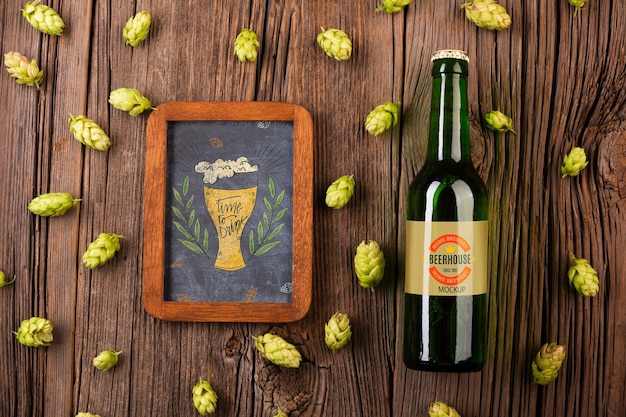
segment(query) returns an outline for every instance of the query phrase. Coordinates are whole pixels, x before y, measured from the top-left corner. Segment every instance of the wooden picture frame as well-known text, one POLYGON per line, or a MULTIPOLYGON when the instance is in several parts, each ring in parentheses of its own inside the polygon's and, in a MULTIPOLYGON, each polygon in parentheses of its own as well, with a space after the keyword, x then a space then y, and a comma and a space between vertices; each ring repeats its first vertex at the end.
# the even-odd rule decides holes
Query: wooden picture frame
POLYGON ((145 311, 156 318, 172 321, 207 322, 289 322, 301 319, 309 309, 312 293, 313 217, 313 161, 312 120, 307 110, 295 104, 272 102, 170 102, 159 105, 148 118, 146 134, 142 294, 145 311))

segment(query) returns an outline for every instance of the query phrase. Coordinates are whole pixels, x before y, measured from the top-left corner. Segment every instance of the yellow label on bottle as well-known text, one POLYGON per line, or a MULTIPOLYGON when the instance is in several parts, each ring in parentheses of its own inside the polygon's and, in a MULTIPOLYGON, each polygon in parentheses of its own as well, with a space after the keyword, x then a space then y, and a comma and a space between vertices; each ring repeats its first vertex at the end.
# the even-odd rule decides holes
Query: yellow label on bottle
POLYGON ((488 289, 487 271, 488 267, 488 221, 460 222, 429 222, 408 220, 406 226, 406 261, 405 292, 411 294, 437 296, 456 296, 486 294, 488 289))

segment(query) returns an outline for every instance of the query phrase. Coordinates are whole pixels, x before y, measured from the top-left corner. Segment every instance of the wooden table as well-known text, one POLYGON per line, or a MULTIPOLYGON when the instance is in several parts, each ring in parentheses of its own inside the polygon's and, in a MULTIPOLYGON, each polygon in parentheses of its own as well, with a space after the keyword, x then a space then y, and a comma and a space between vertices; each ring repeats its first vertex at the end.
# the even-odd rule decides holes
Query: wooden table
POLYGON ((426 416, 428 404, 438 399, 455 406, 462 416, 623 416, 625 407, 626 247, 626 120, 626 5, 620 0, 592 1, 576 14, 567 1, 502 2, 513 18, 511 28, 497 33, 478 28, 465 18, 459 2, 415 0, 402 14, 376 13, 377 1, 93 1, 45 0, 62 15, 68 27, 60 38, 40 34, 20 16, 23 1, 9 0, 0 3, 1 52, 17 51, 38 61, 46 76, 41 90, 18 85, 4 71, 0 79, 0 181, 3 199, 0 211, 0 269, 18 278, 13 285, 0 289, 0 416, 74 416, 79 410, 112 416, 195 416, 190 389, 201 377, 209 380, 219 395, 217 416, 270 416, 277 406, 292 416, 426 416), (312 307, 304 319, 293 323, 181 323, 156 320, 144 311, 141 294, 146 113, 134 118, 106 103, 110 90, 134 86, 157 104, 173 101, 279 101, 299 104, 309 110, 314 120, 314 262, 312 307), (489 358, 483 372, 467 374, 423 373, 406 369, 401 359, 404 249, 404 199, 408 184, 424 160, 431 87, 431 52, 446 48, 464 49, 470 54, 469 101, 474 162, 488 185, 490 197, 490 251, 489 358), (372 292, 359 287, 351 264, 357 244, 368 238, 380 242, 387 260, 385 280, 372 292), (252 337, 271 330, 298 346, 305 360, 299 370, 279 368, 264 361, 254 349, 252 337), (530 383, 530 362, 541 345, 552 340, 567 346, 569 354, 557 380, 544 388, 530 383), (87 149, 69 135, 68 114, 85 114, 97 121, 113 140, 108 153, 87 149), (589 259, 600 275, 600 292, 596 298, 583 298, 568 286, 568 253, 589 259), (87 245, 103 230, 124 235, 121 251, 110 263, 91 271, 80 262, 87 245), (55 323, 53 346, 36 349, 19 345, 12 333, 23 319, 42 315, 55 323), (40 218, 25 209, 35 195, 64 190, 83 200, 62 218, 40 218), (351 37, 355 48, 349 62, 332 61, 315 43, 320 27, 344 29, 351 37), (385 101, 402 102, 401 123, 380 137, 371 137, 363 127, 367 112, 385 101), (354 337, 345 349, 332 353, 324 344, 324 324, 337 309, 351 315, 354 337), (325 190, 334 178, 353 173, 357 186, 352 202, 342 210, 329 210, 324 203, 325 190), (120 32, 127 19, 143 9, 153 14, 150 38, 135 48, 125 45, 120 32), (261 45, 257 62, 240 63, 232 54, 236 34, 247 26, 257 32, 261 45), (576 178, 560 178, 561 157, 574 146, 584 146, 591 164, 576 178), (481 116, 495 108, 513 116, 516 135, 487 130, 481 116), (101 349, 123 350, 118 366, 106 374, 93 369, 90 361, 101 349))

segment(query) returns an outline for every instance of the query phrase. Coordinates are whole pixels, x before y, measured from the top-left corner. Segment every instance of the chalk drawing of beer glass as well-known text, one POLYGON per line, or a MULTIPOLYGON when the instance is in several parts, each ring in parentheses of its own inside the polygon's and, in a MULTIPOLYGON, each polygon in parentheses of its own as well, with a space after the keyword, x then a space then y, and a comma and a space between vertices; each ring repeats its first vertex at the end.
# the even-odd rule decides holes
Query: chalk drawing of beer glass
POLYGON ((228 271, 236 271, 246 266, 241 249, 241 239, 244 228, 252 213, 256 204, 258 180, 257 176, 258 166, 250 164, 247 157, 242 156, 234 160, 226 160, 218 159, 211 163, 203 161, 196 164, 195 171, 203 174, 204 190, 204 197, 208 212, 215 226, 218 239, 218 250, 214 266, 215 268, 228 271))

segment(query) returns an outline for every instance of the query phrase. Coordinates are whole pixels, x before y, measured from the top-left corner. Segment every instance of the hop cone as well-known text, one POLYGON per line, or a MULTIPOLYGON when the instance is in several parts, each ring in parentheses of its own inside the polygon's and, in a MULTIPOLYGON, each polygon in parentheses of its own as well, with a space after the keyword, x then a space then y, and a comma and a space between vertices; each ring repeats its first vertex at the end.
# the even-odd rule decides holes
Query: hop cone
POLYGON ((428 411, 430 417, 461 417, 457 410, 443 402, 438 401, 430 404, 428 411))
POLYGON ((279 336, 269 333, 254 338, 256 348, 262 355, 265 359, 277 365, 289 368, 299 368, 301 360, 301 355, 295 346, 289 343, 279 336))
POLYGON ((84 265, 91 269, 101 266, 114 257, 114 256, 120 248, 120 244, 119 239, 124 237, 113 233, 100 233, 97 238, 97 239, 90 243, 86 251, 83 255, 82 260, 84 265))
POLYGON ((6 281, 6 274, 3 272, 5 271, 0 270, 0 288, 2 288, 13 283, 16 279, 16 277, 15 275, 11 281, 6 281))
POLYGON ((119 88, 110 92, 109 103, 118 109, 127 112, 132 116, 136 116, 148 109, 154 109, 151 104, 150 100, 144 96, 137 90, 133 88, 119 88))
POLYGON ((467 18, 479 27, 491 30, 502 30, 508 28, 511 23, 511 19, 505 8, 494 1, 496 0, 469 0, 460 7, 465 8, 466 16, 467 18))
POLYGON ((241 62, 250 61, 255 61, 257 57, 257 49, 260 45, 255 32, 249 29, 243 29, 236 38, 234 45, 234 53, 238 58, 241 62))
POLYGON ((217 394, 212 387, 209 382, 200 378, 199 382, 195 384, 192 389, 193 401, 195 407, 202 416, 205 416, 210 413, 215 413, 218 399, 217 394))
POLYGON ((389 14, 393 13, 400 12, 404 9, 404 7, 410 4, 413 0, 383 0, 382 4, 379 5, 376 9, 376 11, 382 11, 389 14))
POLYGON ((145 11, 141 11, 135 15, 130 17, 123 28, 123 37, 126 43, 134 47, 147 38, 149 32, 151 21, 151 14, 145 11))
POLYGON ((588 164, 586 157, 586 154, 584 149, 580 147, 574 147, 568 154, 564 156, 563 161, 561 168, 562 177, 564 178, 567 176, 577 176, 588 164))
POLYGON ((27 1, 22 11, 23 17, 35 28, 45 34, 57 36, 61 35, 65 27, 64 21, 58 13, 47 5, 39 5, 39 0, 27 1))
POLYGON ((485 115, 484 118, 488 128, 500 132, 505 132, 510 131, 515 134, 517 133, 513 129, 513 119, 501 112, 496 110, 492 110, 485 115))
POLYGON ((68 121, 70 131, 76 140, 91 148, 101 151, 107 151, 111 144, 110 139, 101 127, 94 121, 83 115, 74 116, 70 114, 68 121))
POLYGON ((118 357, 123 352, 112 350, 104 350, 97 355, 92 361, 93 366, 100 371, 105 372, 109 370, 115 366, 118 362, 118 357))
POLYGON ((278 408, 272 416, 273 417, 288 417, 288 414, 284 412, 279 408, 278 408))
POLYGON ((48 319, 37 317, 33 317, 22 321, 20 326, 15 334, 17 339, 21 344, 32 347, 50 346, 53 340, 53 325, 48 319))
POLYGON ((569 4, 570 4, 575 7, 575 11, 574 14, 575 14, 580 10, 582 10, 583 6, 586 4, 587 0, 568 0, 569 4))
POLYGON ((40 195, 31 200, 31 201, 28 205, 28 210, 37 215, 48 217, 55 217, 63 215, 70 209, 76 206, 81 199, 74 199, 71 194, 64 192, 56 192, 54 193, 49 193, 40 195))
POLYGON ((39 68, 36 60, 32 59, 30 63, 26 57, 17 52, 10 52, 5 54, 4 55, 4 62, 7 71, 11 77, 15 78, 15 81, 19 84, 35 87, 40 89, 44 73, 39 68))
POLYGON ((351 330, 350 321, 348 315, 340 312, 335 312, 325 325, 325 342, 328 347, 333 350, 338 350, 344 347, 350 339, 352 334, 351 330))
POLYGON ((399 117, 399 110, 401 103, 386 102, 386 103, 377 106, 370 112, 366 118, 365 127, 371 135, 376 136, 381 134, 397 124, 399 117))
POLYGON ((78 412, 75 417, 100 417, 100 415, 96 414, 88 413, 90 412, 78 412))
POLYGON ((352 43, 349 37, 344 31, 337 29, 330 28, 332 29, 325 30, 322 27, 322 32, 317 35, 317 42, 327 55, 339 61, 342 61, 350 59, 352 51, 352 43))
POLYGON ((368 242, 363 241, 358 245, 354 259, 354 266, 357 277, 361 286, 365 288, 369 288, 373 291, 374 287, 378 285, 384 276, 385 260, 384 255, 376 241, 372 240, 368 242))
POLYGON ((568 271, 569 284, 574 287, 579 294, 588 297, 592 297, 596 296, 599 290, 599 281, 597 272, 590 264, 587 259, 577 258, 572 254, 570 254, 570 267, 568 271))
POLYGON ((328 188, 326 192, 325 202, 328 207, 336 209, 341 209, 349 202, 354 192, 355 182, 352 175, 344 175, 335 180, 328 188))
POLYGON ((535 383, 541 385, 546 385, 557 378, 559 369, 561 368, 562 364, 566 357, 566 348, 553 342, 544 344, 537 354, 531 366, 532 370, 532 378, 535 383))

